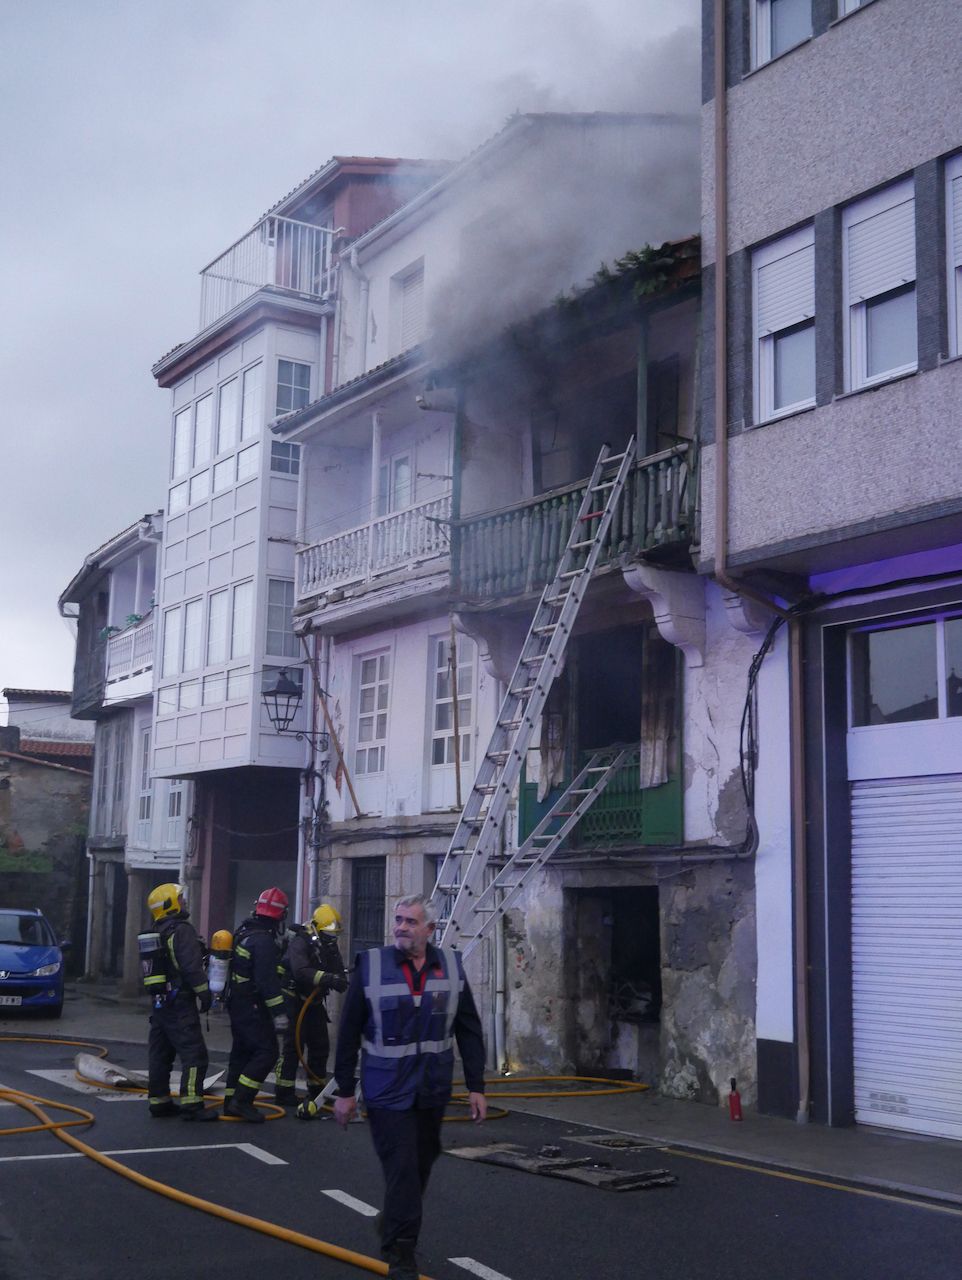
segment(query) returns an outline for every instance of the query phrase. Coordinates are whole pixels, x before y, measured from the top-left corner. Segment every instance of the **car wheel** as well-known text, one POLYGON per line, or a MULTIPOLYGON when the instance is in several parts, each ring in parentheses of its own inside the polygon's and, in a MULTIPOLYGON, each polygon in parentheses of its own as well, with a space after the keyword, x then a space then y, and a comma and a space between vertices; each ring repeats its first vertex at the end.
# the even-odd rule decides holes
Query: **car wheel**
POLYGON ((63 1000, 54 1005, 46 1007, 42 1012, 42 1016, 52 1019, 59 1019, 63 1011, 63 1000))

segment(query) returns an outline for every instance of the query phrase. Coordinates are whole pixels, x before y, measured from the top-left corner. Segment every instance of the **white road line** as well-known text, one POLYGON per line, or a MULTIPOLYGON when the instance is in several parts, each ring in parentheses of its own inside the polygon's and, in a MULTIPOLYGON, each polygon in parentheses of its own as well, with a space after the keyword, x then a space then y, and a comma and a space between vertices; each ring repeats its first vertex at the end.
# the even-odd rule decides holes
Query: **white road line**
POLYGON ((321 1193, 368 1217, 374 1217, 379 1213, 377 1209, 343 1191, 336 1189, 324 1189, 321 1193))
MULTIPOLYGON (((270 1164, 287 1164, 287 1162, 248 1143, 229 1143, 141 1148, 116 1149, 99 1152, 109 1156, 131 1155, 208 1150, 238 1150, 270 1164)), ((78 1152, 57 1153, 0 1157, 0 1162, 32 1161, 62 1159, 84 1158, 84 1153, 78 1152)))
POLYGON ((448 1259, 454 1264, 485 1280, 509 1280, 509 1278, 500 1273, 469 1257, 448 1259))

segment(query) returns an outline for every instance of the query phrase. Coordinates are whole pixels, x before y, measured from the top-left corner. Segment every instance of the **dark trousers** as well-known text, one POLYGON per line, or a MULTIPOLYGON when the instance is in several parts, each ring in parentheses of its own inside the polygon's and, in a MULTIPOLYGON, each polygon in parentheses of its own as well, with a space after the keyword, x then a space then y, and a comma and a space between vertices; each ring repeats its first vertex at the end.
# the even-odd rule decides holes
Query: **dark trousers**
POLYGON ((258 1090, 277 1061, 277 1037, 271 1017, 258 1002, 234 994, 230 999, 229 1012, 232 1040, 225 1088, 232 1093, 239 1083, 258 1090))
MULTIPOLYGON (((302 1020, 300 1032, 301 1050, 308 1069, 307 1096, 315 1098, 320 1092, 326 1079, 329 1050, 328 1018, 323 1005, 318 998, 312 1002, 302 1020)), ((290 1025, 288 1031, 284 1033, 281 1056, 276 1068, 278 1084, 289 1087, 294 1087, 299 1063, 296 1049, 295 1034, 297 1019, 303 1004, 299 1002, 290 1013, 290 1025)))
POLYGON ((202 1101, 204 1082, 209 1059, 194 995, 178 994, 171 1002, 151 1013, 148 1042, 148 1092, 151 1105, 170 1100, 170 1077, 175 1057, 179 1056, 182 1068, 180 1087, 180 1096, 182 1105, 195 1105, 202 1101))
POLYGON ((368 1109, 368 1118, 375 1149, 381 1163, 385 1179, 385 1194, 382 1227, 382 1246, 386 1249, 400 1239, 416 1242, 420 1230, 422 1214, 422 1198, 434 1163, 441 1152, 441 1126, 445 1107, 433 1108, 414 1108, 397 1111, 380 1108, 368 1109))

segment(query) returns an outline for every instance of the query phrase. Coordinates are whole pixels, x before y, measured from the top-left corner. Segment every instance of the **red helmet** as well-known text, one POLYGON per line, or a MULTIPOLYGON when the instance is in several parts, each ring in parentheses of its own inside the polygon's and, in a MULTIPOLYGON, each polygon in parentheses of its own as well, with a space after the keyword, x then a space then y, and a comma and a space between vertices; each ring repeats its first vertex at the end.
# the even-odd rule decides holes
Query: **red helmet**
POLYGON ((271 887, 261 892, 254 905, 254 915, 279 920, 287 914, 288 906, 288 897, 282 890, 276 887, 271 887))

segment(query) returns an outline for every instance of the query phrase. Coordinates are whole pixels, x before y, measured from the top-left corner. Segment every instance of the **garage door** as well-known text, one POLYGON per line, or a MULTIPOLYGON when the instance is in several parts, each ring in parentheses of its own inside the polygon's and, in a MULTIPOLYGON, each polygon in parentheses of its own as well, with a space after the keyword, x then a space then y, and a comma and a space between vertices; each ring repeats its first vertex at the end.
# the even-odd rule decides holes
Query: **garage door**
POLYGON ((962 774, 931 777, 855 782, 852 793, 852 868, 854 1063, 856 1121, 962 1139, 962 774))

